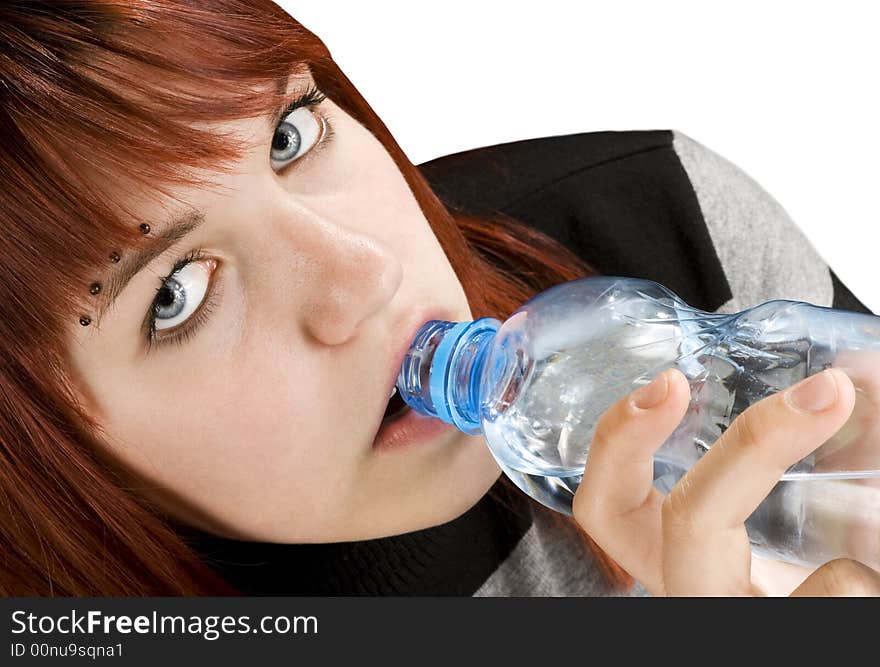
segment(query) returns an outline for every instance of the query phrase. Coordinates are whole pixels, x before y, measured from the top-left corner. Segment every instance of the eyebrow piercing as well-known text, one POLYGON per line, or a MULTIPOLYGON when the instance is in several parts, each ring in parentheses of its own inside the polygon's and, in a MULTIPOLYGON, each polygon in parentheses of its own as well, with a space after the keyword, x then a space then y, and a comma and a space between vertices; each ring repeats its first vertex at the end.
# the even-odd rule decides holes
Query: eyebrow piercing
MULTIPOLYGON (((102 287, 99 282, 93 282, 90 286, 90 294, 95 295, 99 293, 102 287)), ((81 315, 78 322, 83 326, 88 326, 91 322, 91 318, 87 315, 81 315)), ((118 263, 121 258, 118 251, 112 251, 109 256, 109 259, 114 263, 118 263)), ((139 225, 140 231, 144 234, 148 234, 150 231, 150 227, 146 222, 139 225)))
POLYGON ((150 232, 150 228, 149 224, 145 223, 140 223, 139 228, 143 234, 147 234, 150 232))
MULTIPOLYGON (((101 283, 95 282, 91 284, 89 292, 93 295, 98 294, 101 290, 101 283)), ((90 324, 91 318, 84 315, 80 317, 79 321, 81 325, 86 326, 90 324)))

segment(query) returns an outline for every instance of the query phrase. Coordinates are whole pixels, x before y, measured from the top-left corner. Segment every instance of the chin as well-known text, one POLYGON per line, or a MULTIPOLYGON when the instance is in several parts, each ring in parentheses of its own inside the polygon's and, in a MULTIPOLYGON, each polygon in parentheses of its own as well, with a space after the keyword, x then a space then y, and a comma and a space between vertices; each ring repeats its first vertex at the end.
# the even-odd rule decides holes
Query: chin
POLYGON ((460 438, 453 446, 461 448, 460 453, 452 467, 458 471, 467 471, 457 477, 454 488, 455 493, 445 508, 448 516, 437 523, 441 523, 453 520, 474 506, 498 480, 502 472, 481 435, 471 436, 462 433, 460 438))
POLYGON ((375 539, 425 529, 452 521, 471 509, 497 481, 502 472, 481 436, 473 436, 458 432, 458 436, 445 443, 442 456, 428 464, 427 472, 414 475, 411 462, 402 457, 391 459, 399 468, 391 473, 391 480, 403 476, 410 482, 393 494, 387 489, 375 494, 375 485, 364 497, 347 499, 344 505, 355 509, 347 515, 351 521, 345 525, 334 524, 328 529, 326 523, 320 524, 331 532, 318 534, 306 528, 307 536, 301 534, 277 536, 271 541, 298 542, 330 542, 375 539))
MULTIPOLYGON (((391 476, 406 475, 408 483, 394 495, 383 493, 379 505, 371 514, 370 535, 346 536, 346 539, 363 539, 416 531, 440 525, 454 520, 476 505, 498 479, 502 472, 481 436, 470 436, 459 432, 456 437, 445 443, 441 455, 426 463, 426 467, 416 473, 407 461, 407 471, 396 470, 391 476)), ((354 506, 363 508, 364 502, 354 502, 354 506)))

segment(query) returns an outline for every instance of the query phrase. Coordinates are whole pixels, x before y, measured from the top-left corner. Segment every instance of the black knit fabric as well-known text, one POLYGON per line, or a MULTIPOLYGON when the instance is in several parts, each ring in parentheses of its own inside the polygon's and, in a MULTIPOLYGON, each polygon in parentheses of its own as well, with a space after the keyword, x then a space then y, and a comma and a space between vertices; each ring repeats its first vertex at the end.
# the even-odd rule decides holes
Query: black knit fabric
POLYGON ((500 212, 547 233, 587 261, 602 274, 647 278, 665 285, 691 305, 711 312, 731 298, 730 286, 716 254, 691 183, 674 150, 672 132, 666 131, 596 132, 520 141, 453 154, 424 164, 420 168, 439 197, 453 209, 476 214, 500 212))
POLYGON ((282 544, 234 540, 215 536, 190 528, 178 527, 178 531, 202 554, 204 560, 245 595, 436 595, 471 596, 507 556, 533 522, 525 497, 504 495, 504 502, 497 501, 491 490, 473 507, 452 521, 425 529, 398 535, 361 541, 320 544, 282 544))
POLYGON ((834 271, 830 269, 829 270, 834 290, 834 297, 832 307, 837 309, 846 310, 868 314, 874 314, 869 308, 853 295, 851 291, 846 287, 834 271))

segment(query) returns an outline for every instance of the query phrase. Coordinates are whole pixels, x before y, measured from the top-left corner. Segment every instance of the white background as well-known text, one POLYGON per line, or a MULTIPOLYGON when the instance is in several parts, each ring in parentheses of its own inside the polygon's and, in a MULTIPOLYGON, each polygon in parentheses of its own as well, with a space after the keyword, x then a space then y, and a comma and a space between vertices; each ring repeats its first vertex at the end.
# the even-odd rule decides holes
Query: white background
POLYGON ((779 200, 830 266, 867 306, 880 314, 880 285, 875 278, 878 222, 877 156, 880 152, 880 38, 880 4, 842 0, 832 3, 742 0, 732 3, 668 0, 656 2, 630 0, 501 2, 472 0, 408 1, 279 0, 279 4, 325 42, 338 63, 385 122, 413 163, 469 148, 534 137, 600 130, 679 129, 741 167, 779 200))

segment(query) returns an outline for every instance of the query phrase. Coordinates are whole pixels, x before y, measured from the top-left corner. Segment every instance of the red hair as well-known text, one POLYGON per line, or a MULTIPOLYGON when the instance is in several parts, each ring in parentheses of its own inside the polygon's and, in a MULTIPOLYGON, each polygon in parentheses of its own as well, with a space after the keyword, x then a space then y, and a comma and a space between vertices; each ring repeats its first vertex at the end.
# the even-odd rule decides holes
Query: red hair
MULTIPOLYGON (((239 156, 243 145, 187 123, 209 119, 219 122, 267 114, 285 101, 285 92, 272 84, 307 65, 319 89, 376 136, 396 162, 463 285, 474 316, 504 318, 536 292, 557 283, 597 272, 553 240, 510 219, 489 220, 450 213, 406 157, 382 122, 333 61, 325 45, 271 0, 71 0, 12 2, 0 4, 0 167, 6 186, 0 209, 0 305, 0 501, 1 594, 20 596, 139 596, 236 594, 187 545, 160 511, 137 493, 125 472, 101 454, 101 430, 79 401, 66 350, 71 322, 90 312, 86 289, 100 267, 108 267, 108 251, 138 245, 139 212, 125 208, 121 192, 132 184, 173 197, 165 186, 210 184, 191 170, 225 171, 239 156)), ((577 527, 612 584, 629 585, 633 581, 577 527)), ((554 513, 560 522, 575 523, 568 517, 554 513)), ((521 493, 506 479, 510 493, 521 493)))

